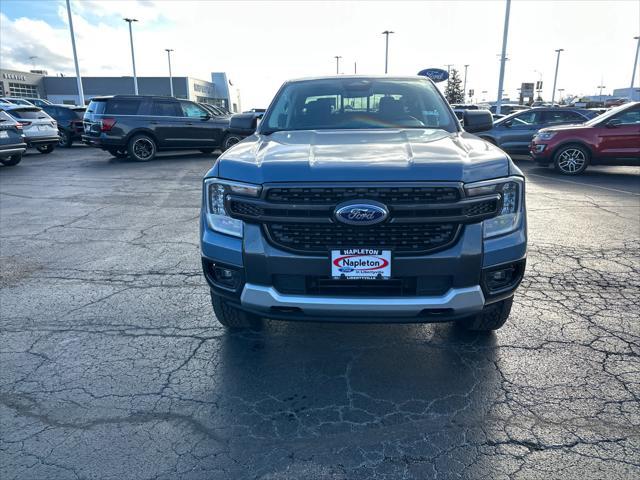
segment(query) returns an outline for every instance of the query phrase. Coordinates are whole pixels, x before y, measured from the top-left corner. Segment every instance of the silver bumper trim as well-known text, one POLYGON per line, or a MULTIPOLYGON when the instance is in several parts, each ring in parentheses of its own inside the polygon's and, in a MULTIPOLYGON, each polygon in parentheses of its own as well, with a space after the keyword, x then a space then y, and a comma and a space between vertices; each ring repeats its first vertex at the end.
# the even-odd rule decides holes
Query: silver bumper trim
POLYGON ((15 154, 21 154, 25 153, 26 149, 26 145, 22 147, 18 147, 2 150, 0 150, 0 158, 7 158, 15 154))
POLYGON ((338 297, 296 295, 282 294, 272 287, 246 283, 241 295, 241 304, 245 307, 260 311, 269 312, 271 307, 282 308, 298 308, 304 313, 311 315, 336 314, 348 314, 354 316, 416 316, 424 310, 435 309, 452 309, 455 314, 467 312, 471 313, 479 311, 483 308, 485 300, 480 286, 476 286, 464 288, 452 288, 445 294, 441 296, 419 297, 338 297))

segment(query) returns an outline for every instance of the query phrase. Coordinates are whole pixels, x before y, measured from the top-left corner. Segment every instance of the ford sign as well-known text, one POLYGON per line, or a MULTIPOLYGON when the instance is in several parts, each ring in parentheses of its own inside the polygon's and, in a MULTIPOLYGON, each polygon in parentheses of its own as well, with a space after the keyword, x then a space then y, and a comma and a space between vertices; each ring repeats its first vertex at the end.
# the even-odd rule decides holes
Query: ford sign
POLYGON ((435 83, 441 82, 447 80, 449 76, 448 72, 444 70, 436 68, 430 68, 422 70, 417 74, 420 76, 425 76, 431 79, 435 83))
POLYGON ((377 224, 385 220, 388 215, 388 211, 385 206, 381 204, 365 203, 352 203, 344 205, 338 205, 334 213, 335 217, 339 222, 351 225, 365 226, 377 224))

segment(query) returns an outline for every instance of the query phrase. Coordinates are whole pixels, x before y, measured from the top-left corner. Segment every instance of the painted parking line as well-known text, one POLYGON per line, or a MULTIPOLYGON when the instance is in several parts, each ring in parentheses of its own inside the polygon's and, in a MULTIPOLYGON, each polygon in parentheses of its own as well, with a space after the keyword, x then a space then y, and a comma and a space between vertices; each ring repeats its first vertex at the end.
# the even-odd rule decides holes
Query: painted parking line
POLYGON ((629 194, 635 196, 640 196, 640 193, 633 192, 614 188, 597 185, 581 182, 565 179, 551 177, 543 175, 525 172, 525 177, 538 177, 553 181, 568 183, 589 187, 620 193, 629 194))

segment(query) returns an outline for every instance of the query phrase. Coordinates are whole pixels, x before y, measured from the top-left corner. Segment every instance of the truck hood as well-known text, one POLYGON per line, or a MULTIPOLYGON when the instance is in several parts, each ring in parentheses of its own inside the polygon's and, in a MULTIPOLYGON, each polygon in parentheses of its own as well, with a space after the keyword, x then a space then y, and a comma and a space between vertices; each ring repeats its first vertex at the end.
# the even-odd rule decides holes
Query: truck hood
POLYGON ((468 133, 450 133, 442 130, 424 129, 385 129, 381 130, 314 130, 279 132, 268 135, 252 135, 220 156, 209 175, 227 179, 259 184, 271 182, 354 181, 457 181, 469 182, 500 177, 509 175, 510 159, 502 150, 468 133))

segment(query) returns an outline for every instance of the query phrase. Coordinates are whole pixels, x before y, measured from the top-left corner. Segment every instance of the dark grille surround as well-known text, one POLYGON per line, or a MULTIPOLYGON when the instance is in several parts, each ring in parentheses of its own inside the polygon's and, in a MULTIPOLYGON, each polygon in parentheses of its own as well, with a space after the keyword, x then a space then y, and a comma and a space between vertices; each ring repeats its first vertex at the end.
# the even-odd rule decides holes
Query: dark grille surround
POLYGON ((456 187, 420 186, 347 186, 343 187, 275 187, 268 190, 266 200, 276 203, 305 204, 323 204, 330 203, 337 204, 345 201, 363 199, 374 200, 386 204, 452 203, 460 200, 460 190, 456 187))
POLYGON ((299 252, 323 254, 332 249, 363 247, 379 248, 392 250, 395 254, 414 254, 434 250, 448 245, 454 240, 459 229, 459 224, 396 224, 390 223, 375 225, 368 227, 359 227, 340 224, 289 223, 267 224, 266 229, 271 241, 278 246, 299 252))
POLYGON ((260 198, 249 198, 236 195, 228 195, 224 204, 231 216, 248 222, 261 224, 269 242, 278 248, 308 255, 326 255, 329 250, 348 248, 377 248, 393 250, 394 255, 418 255, 449 247, 456 241, 464 224, 478 222, 496 215, 502 207, 501 196, 497 193, 478 197, 466 198, 461 183, 435 184, 426 183, 420 184, 368 184, 343 186, 339 184, 329 185, 264 185, 260 198), (344 202, 361 200, 382 203, 390 212, 389 217, 385 222, 367 226, 347 225, 336 220, 334 214, 336 206, 344 202))

